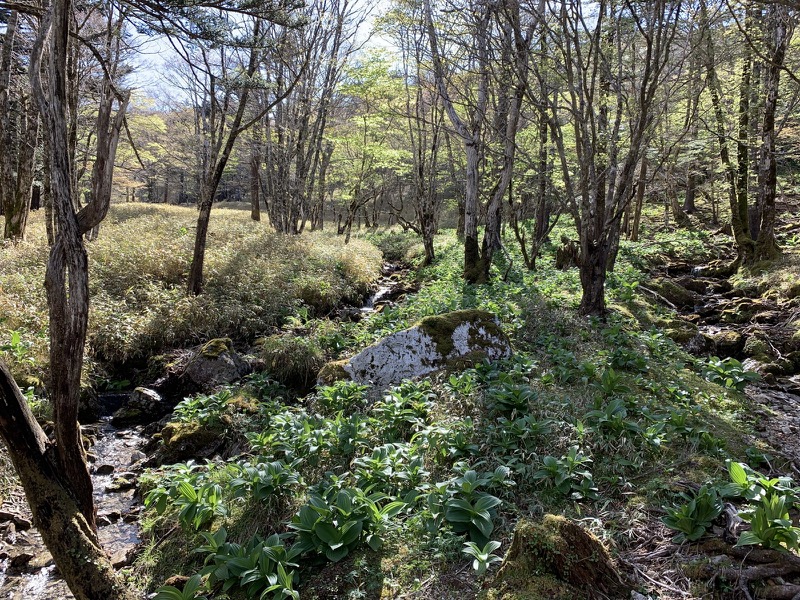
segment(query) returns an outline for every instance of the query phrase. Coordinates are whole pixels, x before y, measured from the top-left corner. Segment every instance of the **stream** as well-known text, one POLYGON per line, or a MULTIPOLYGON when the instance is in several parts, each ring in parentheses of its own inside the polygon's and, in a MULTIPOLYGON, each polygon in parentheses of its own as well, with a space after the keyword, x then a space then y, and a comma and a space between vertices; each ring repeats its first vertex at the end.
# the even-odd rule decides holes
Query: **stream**
POLYGON ((688 351, 699 356, 731 357, 740 360, 745 369, 759 372, 762 380, 745 388, 745 393, 753 402, 751 418, 758 435, 785 458, 791 461, 796 480, 800 474, 800 365, 796 342, 792 341, 793 330, 791 323, 800 317, 800 299, 786 299, 772 293, 762 294, 760 289, 734 289, 727 280, 706 275, 704 267, 684 268, 671 272, 666 268, 664 274, 666 279, 690 292, 693 300, 676 307, 681 318, 697 326, 698 334, 685 345, 688 351))
MULTIPOLYGON (((116 428, 111 423, 111 417, 103 417, 99 422, 82 426, 82 434, 91 441, 88 457, 94 488, 94 496, 100 541, 116 569, 129 565, 141 541, 138 523, 141 501, 136 495, 136 482, 146 456, 142 449, 149 438, 142 433, 143 426, 116 428)), ((32 517, 21 488, 16 488, 0 507, 0 600, 66 600, 74 598, 59 573, 39 534, 32 525, 32 517)), ((404 295, 416 291, 418 286, 407 280, 408 268, 399 265, 384 264, 381 278, 375 283, 374 290, 362 306, 342 309, 340 318, 359 320, 390 305, 404 295)), ((130 392, 101 394, 102 414, 110 414, 129 402, 130 392)))
MULTIPOLYGON (((146 443, 140 428, 116 429, 110 423, 110 418, 104 418, 99 422, 82 427, 82 433, 95 441, 89 452, 90 467, 94 486, 94 496, 97 509, 100 542, 117 568, 128 565, 140 540, 137 522, 140 504, 135 495, 137 465, 146 455, 139 449, 146 443)), ((31 524, 31 515, 22 491, 18 488, 0 508, 0 600, 63 600, 74 598, 57 570, 39 534, 31 524)))

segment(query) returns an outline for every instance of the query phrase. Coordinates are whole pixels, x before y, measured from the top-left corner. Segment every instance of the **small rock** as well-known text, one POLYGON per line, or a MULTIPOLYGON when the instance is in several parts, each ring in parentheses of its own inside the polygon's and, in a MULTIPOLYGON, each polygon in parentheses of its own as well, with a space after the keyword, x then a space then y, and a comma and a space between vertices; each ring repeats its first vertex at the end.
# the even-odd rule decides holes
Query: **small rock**
POLYGON ((143 460, 147 457, 145 453, 137 450, 138 451, 134 451, 131 455, 130 463, 131 465, 139 461, 143 460))
POLYGON ((111 561, 112 565, 115 569, 119 569, 126 566, 130 565, 131 561, 130 553, 126 550, 122 550, 115 553, 111 556, 111 561))
POLYGON ((182 575, 173 575, 166 580, 164 584, 167 585, 172 586, 182 591, 189 579, 190 578, 182 575))
POLYGON ((112 523, 113 522, 104 515, 99 515, 96 519, 96 523, 98 527, 106 527, 111 525, 112 523))
POLYGON ((15 569, 20 570, 26 567, 31 561, 35 557, 32 553, 22 551, 15 555, 11 557, 9 563, 9 567, 15 569))
POLYGON ((135 523, 139 521, 139 517, 140 507, 134 507, 128 512, 122 515, 122 520, 126 523, 135 523))
POLYGON ((96 475, 108 475, 114 472, 115 468, 113 465, 107 464, 103 464, 96 467, 95 472, 96 475))
POLYGON ((172 406, 169 403, 165 402, 159 393, 151 389, 143 387, 137 387, 131 394, 128 401, 125 406, 116 411, 112 417, 112 424, 116 427, 122 427, 135 424, 148 423, 158 419, 172 410, 172 406))
POLYGON ((4 510, 0 510, 0 522, 9 522, 13 523, 16 529, 21 531, 30 529, 32 526, 31 522, 27 519, 18 515, 4 510))
POLYGON ((109 485, 104 488, 107 493, 116 493, 136 488, 136 475, 133 473, 122 473, 109 485))

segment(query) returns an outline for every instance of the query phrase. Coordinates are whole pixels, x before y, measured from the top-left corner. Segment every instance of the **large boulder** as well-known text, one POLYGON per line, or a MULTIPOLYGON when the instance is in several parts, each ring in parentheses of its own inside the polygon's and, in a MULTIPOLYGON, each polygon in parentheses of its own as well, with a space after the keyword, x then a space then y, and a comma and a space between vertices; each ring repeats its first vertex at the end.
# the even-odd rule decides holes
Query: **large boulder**
POLYGON ((398 383, 404 379, 419 377, 452 365, 480 362, 485 359, 494 360, 509 357, 512 352, 509 340, 500 327, 497 317, 489 312, 477 310, 462 310, 426 318, 411 328, 398 332, 367 348, 343 364, 338 365, 338 370, 359 383, 371 383, 377 386, 387 386, 398 383))
POLYGON ((179 399, 191 394, 211 391, 219 386, 226 385, 235 381, 251 372, 251 366, 233 350, 232 341, 228 338, 214 338, 202 345, 189 350, 176 351, 165 365, 166 371, 151 387, 159 392, 162 396, 179 399))

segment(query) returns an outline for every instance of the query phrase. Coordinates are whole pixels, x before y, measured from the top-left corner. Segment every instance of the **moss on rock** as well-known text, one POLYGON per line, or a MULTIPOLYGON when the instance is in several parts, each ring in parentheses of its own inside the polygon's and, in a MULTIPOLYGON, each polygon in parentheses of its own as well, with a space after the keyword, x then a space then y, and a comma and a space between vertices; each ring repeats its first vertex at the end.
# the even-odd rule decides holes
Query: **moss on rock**
POLYGON ((485 333, 484 337, 474 333, 469 339, 470 345, 481 345, 481 342, 489 342, 493 339, 506 339, 504 333, 497 324, 495 315, 487 311, 472 309, 454 311, 440 315, 425 317, 419 324, 420 329, 432 339, 438 351, 444 359, 453 352, 454 346, 453 334, 459 326, 470 323, 480 327, 485 333))
POLYGON ((216 358, 226 352, 230 352, 232 349, 232 340, 229 338, 216 338, 210 340, 203 345, 199 353, 204 357, 209 358, 216 358))
POLYGON ((170 422, 162 429, 161 434, 163 445, 159 454, 161 464, 175 463, 194 458, 205 458, 210 456, 220 448, 224 442, 225 436, 225 430, 223 425, 202 425, 195 421, 185 423, 181 422, 170 422))
POLYGON ((752 357, 761 362, 769 362, 773 356, 772 350, 766 340, 763 339, 757 336, 749 336, 745 342, 743 352, 745 356, 752 357))
POLYGON ((345 368, 349 361, 345 359, 345 360, 332 361, 325 364, 320 370, 317 377, 317 381, 318 385, 331 385, 337 381, 350 379, 350 375, 345 368))
POLYGON ((726 329, 713 334, 710 336, 714 343, 717 353, 722 356, 732 356, 741 352, 745 342, 743 335, 737 331, 726 329))
POLYGON ((651 285, 660 295, 673 304, 679 307, 689 307, 694 305, 696 297, 694 293, 674 282, 665 278, 661 278, 652 281, 651 285))
POLYGON ((629 597, 630 589, 620 578, 607 552, 600 541, 578 525, 560 516, 546 515, 541 522, 523 521, 517 525, 511 546, 492 584, 478 597, 482 600, 571 600, 599 598, 623 599, 629 597))

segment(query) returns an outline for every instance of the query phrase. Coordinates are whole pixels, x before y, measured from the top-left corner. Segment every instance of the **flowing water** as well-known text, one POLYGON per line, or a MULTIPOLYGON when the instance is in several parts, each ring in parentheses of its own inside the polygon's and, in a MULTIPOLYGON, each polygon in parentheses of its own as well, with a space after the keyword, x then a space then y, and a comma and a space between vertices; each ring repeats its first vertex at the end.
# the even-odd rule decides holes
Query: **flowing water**
MULTIPOLYGON (((139 500, 135 496, 136 463, 145 457, 140 449, 145 441, 138 428, 116 430, 106 417, 98 423, 83 427, 83 434, 97 440, 90 451, 90 467, 93 472, 94 496, 97 509, 100 540, 115 566, 120 567, 128 563, 140 541, 138 525, 139 500)), ((8 498, 0 510, 6 519, 0 526, 0 600, 64 600, 74 598, 59 575, 51 557, 37 531, 30 526, 31 517, 24 497, 19 491, 8 498)))

